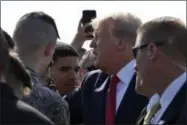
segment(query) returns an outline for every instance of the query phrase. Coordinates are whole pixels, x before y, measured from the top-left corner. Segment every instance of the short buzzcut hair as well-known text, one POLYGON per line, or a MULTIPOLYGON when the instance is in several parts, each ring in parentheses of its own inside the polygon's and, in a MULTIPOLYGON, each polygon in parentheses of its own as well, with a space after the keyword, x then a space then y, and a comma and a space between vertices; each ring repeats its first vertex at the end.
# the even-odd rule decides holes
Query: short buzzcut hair
POLYGON ((57 29, 56 24, 53 18, 47 14, 43 12, 30 12, 21 17, 18 22, 14 31, 13 35, 13 39, 16 45, 17 50, 19 55, 25 54, 26 55, 30 54, 34 52, 43 46, 49 43, 56 43, 56 39, 59 38, 58 30, 57 29))
POLYGON ((187 48, 186 50, 187 44, 187 30, 185 24, 179 19, 174 17, 164 16, 166 17, 162 17, 156 18, 147 22, 141 26, 138 30, 138 33, 142 36, 141 40, 143 44, 146 44, 154 41, 155 42, 163 42, 164 44, 162 48, 161 46, 161 51, 166 55, 173 58, 175 57, 175 60, 185 60, 184 59, 185 56, 187 60, 187 48), (183 59, 182 58, 183 56, 183 59))
POLYGON ((71 56, 79 57, 79 56, 76 50, 70 45, 63 42, 59 42, 61 41, 57 42, 56 48, 54 53, 53 58, 54 63, 59 59, 57 58, 71 56))

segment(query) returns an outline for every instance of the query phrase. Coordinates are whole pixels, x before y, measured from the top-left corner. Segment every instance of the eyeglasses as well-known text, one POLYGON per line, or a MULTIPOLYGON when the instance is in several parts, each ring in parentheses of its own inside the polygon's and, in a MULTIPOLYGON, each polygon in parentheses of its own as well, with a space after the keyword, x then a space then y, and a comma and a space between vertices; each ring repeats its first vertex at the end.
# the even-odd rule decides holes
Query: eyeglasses
MULTIPOLYGON (((141 45, 137 47, 133 47, 132 49, 134 57, 136 58, 138 50, 146 48, 146 47, 151 43, 146 43, 148 44, 141 45)), ((161 46, 164 45, 165 42, 163 41, 153 41, 155 42, 150 42, 153 43, 157 46, 161 46)))

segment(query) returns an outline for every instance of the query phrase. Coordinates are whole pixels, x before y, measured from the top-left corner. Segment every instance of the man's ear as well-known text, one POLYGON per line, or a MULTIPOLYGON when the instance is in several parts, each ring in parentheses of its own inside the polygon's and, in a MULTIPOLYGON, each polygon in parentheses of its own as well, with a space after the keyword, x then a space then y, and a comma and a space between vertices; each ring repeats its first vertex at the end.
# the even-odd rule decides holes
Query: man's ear
POLYGON ((45 48, 44 52, 44 56, 49 56, 53 55, 56 45, 56 43, 48 43, 46 47, 45 48))
POLYGON ((152 43, 148 45, 148 56, 151 61, 154 62, 158 59, 158 49, 155 44, 152 43))
POLYGON ((126 41, 127 43, 126 39, 122 39, 118 41, 117 40, 116 49, 118 51, 125 51, 126 46, 127 48, 126 41))

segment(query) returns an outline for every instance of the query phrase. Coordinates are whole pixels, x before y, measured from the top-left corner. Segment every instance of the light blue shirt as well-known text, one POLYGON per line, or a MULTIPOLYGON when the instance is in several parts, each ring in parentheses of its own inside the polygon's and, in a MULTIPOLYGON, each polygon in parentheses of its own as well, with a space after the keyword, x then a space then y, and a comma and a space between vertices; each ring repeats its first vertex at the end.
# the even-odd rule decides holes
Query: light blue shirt
POLYGON ((116 91, 116 113, 118 109, 123 97, 124 97, 125 94, 127 90, 132 78, 134 74, 134 70, 133 68, 135 64, 135 60, 134 59, 132 60, 120 70, 117 74, 117 75, 120 80, 121 81, 117 84, 116 91))
POLYGON ((155 102, 158 100, 160 100, 161 107, 158 111, 153 118, 151 122, 153 124, 158 124, 160 120, 160 119, 168 107, 169 105, 172 101, 178 92, 185 83, 186 79, 186 75, 187 75, 185 71, 184 73, 183 73, 177 78, 171 82, 171 83, 165 90, 161 96, 161 98, 158 94, 154 94, 151 98, 147 107, 148 112, 154 103, 155 105, 154 101, 155 102))

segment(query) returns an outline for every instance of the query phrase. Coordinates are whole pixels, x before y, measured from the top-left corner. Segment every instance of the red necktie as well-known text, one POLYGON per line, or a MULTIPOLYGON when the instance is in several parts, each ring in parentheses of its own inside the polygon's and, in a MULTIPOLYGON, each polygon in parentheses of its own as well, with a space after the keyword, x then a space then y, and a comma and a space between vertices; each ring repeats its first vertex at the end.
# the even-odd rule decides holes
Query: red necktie
POLYGON ((115 75, 113 76, 112 76, 110 84, 108 93, 107 98, 106 110, 105 119, 105 124, 108 125, 114 125, 115 114, 116 102, 116 86, 119 81, 120 81, 118 77, 115 75))

